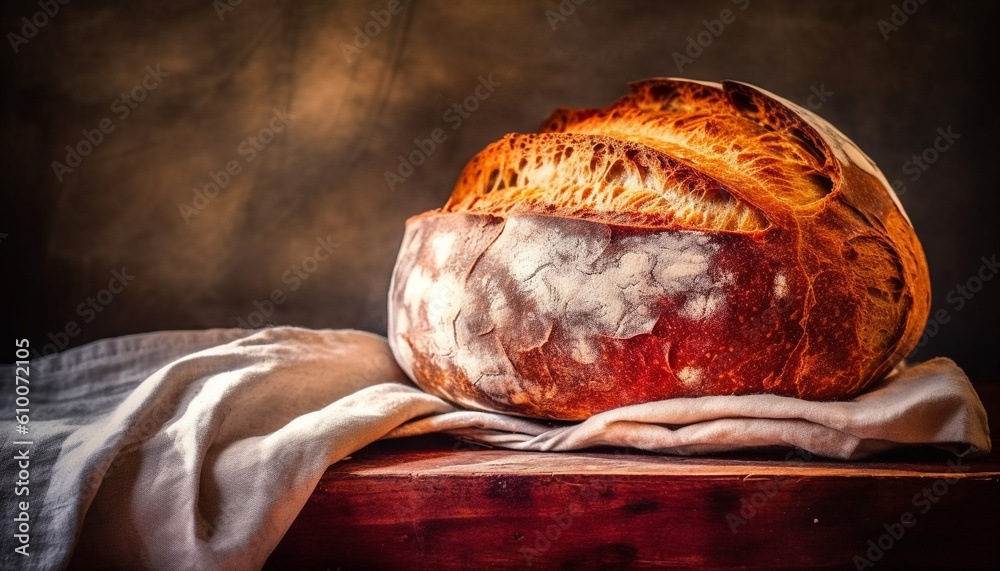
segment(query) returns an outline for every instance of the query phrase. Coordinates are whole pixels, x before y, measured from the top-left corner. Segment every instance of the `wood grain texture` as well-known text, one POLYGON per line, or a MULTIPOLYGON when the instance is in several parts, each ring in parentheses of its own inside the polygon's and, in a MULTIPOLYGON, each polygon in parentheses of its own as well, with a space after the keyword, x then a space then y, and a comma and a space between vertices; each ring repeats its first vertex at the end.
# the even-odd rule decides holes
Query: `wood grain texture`
MULTIPOLYGON (((575 569, 665 567, 723 568, 868 567, 858 556, 880 567, 994 568, 1000 557, 998 508, 1000 504, 1000 457, 996 452, 984 458, 961 459, 952 454, 928 449, 900 451, 874 461, 849 463, 809 458, 803 452, 772 451, 705 458, 667 457, 615 449, 569 454, 515 452, 483 449, 440 435, 375 443, 330 468, 265 568, 344 569, 538 568, 575 569)), ((1000 389, 981 385, 979 394, 994 419, 1000 412, 1000 389)))

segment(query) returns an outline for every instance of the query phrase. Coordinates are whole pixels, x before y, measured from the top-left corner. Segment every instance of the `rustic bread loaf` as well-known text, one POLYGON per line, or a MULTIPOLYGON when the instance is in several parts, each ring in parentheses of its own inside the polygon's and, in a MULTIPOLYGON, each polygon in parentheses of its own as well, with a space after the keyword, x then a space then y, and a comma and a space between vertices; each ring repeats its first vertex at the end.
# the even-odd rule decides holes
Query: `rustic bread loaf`
POLYGON ((929 313, 930 289, 925 257, 908 218, 882 173, 850 140, 815 114, 758 88, 735 82, 711 83, 656 78, 632 84, 631 93, 605 109, 557 110, 536 134, 511 134, 486 148, 468 163, 445 207, 408 220, 389 295, 389 339, 399 364, 426 391, 467 407, 543 418, 580 419, 611 408, 676 397, 767 393, 816 400, 849 398, 889 371, 916 343, 929 313))

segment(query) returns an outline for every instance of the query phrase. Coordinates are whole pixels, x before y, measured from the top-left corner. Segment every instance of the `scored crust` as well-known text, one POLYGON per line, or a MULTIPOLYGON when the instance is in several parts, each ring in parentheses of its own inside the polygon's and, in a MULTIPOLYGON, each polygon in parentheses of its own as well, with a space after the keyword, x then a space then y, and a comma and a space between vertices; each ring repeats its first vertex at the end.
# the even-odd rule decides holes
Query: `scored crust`
POLYGON ((509 134, 469 161, 444 208, 409 219, 389 294, 389 339, 400 365, 427 391, 466 406, 536 417, 578 419, 619 406, 682 396, 769 393, 809 399, 837 399, 852 396, 889 371, 916 344, 929 310, 929 279, 922 249, 895 194, 873 162, 836 129, 810 112, 758 88, 735 82, 716 84, 673 79, 652 79, 631 84, 631 93, 604 109, 557 110, 536 134, 509 134))

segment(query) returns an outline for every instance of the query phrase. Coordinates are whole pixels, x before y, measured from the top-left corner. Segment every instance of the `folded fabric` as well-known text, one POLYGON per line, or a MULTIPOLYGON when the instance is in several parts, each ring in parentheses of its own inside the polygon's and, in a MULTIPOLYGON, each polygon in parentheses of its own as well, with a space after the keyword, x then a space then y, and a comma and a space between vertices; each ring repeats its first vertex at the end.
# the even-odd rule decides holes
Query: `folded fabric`
MULTIPOLYGON (((862 458, 895 447, 924 444, 981 455, 991 449, 985 412, 968 379, 953 362, 941 358, 898 372, 851 402, 818 403, 765 395, 671 400, 611 410, 579 423, 558 425, 498 414, 462 410, 417 389, 396 366, 383 337, 356 331, 312 331, 294 328, 272 328, 259 331, 225 330, 156 333, 105 340, 31 362, 28 434, 5 430, 5 474, 18 474, 18 456, 30 456, 30 496, 4 496, 4 514, 20 513, 18 502, 28 501, 28 542, 14 539, 19 523, 4 517, 2 568, 62 568, 259 569, 305 503, 327 467, 374 440, 443 431, 516 450, 565 451, 601 445, 624 446, 671 454, 694 454, 774 445, 797 446, 815 454, 842 459, 862 458), (13 550, 23 545, 28 557, 13 550)), ((0 397, 6 411, 15 409, 13 390, 0 397)), ((2 366, 5 378, 13 378, 14 366, 2 366)))
POLYGON ((568 451, 598 446, 629 447, 666 454, 693 455, 771 446, 799 447, 819 456, 853 461, 904 446, 927 445, 974 456, 988 453, 991 447, 986 412, 968 378, 951 359, 939 358, 914 366, 899 369, 851 401, 818 402, 771 395, 725 396, 674 399, 629 406, 597 414, 582 422, 557 427, 494 413, 459 411, 412 421, 390 432, 386 438, 440 431, 452 433, 490 445, 517 450, 546 451, 568 451))

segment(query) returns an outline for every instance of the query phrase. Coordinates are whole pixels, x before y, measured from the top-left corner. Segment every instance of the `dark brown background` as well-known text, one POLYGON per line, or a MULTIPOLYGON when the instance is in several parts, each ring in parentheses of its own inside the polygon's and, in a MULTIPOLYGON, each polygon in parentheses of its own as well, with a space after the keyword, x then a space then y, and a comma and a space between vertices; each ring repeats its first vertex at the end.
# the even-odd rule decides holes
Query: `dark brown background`
MULTIPOLYGON (((988 355, 998 344, 996 326, 1000 280, 989 281, 960 311, 945 299, 949 290, 976 274, 982 257, 999 254, 995 165, 998 154, 995 94, 997 5, 929 0, 885 41, 876 21, 892 17, 892 2, 805 2, 752 0, 745 12, 729 0, 706 2, 585 2, 552 29, 545 10, 559 11, 558 2, 412 2, 348 63, 340 48, 388 2, 269 2, 246 0, 219 18, 210 0, 162 2, 73 0, 15 52, 4 43, 2 126, 4 191, 0 218, 4 338, 28 337, 41 348, 71 320, 81 327, 70 346, 104 337, 152 330, 235 326, 277 287, 287 295, 267 322, 385 332, 388 282, 406 217, 442 205, 460 168, 476 151, 506 133, 532 131, 555 106, 603 106, 625 92, 627 81, 655 76, 745 80, 805 105, 814 86, 835 94, 818 109, 879 163, 889 178, 907 181, 902 199, 926 248, 934 286, 934 304, 951 318, 916 356, 950 355, 978 381, 995 381, 988 355), (177 208, 230 160, 240 160, 243 172, 188 225, 177 208), (116 127, 80 166, 59 183, 50 164, 107 116, 116 127), (382 174, 439 126, 448 138, 392 193, 382 174), (680 75, 671 56, 728 7, 737 18, 680 75), (293 122, 250 164, 236 151, 240 141, 266 126, 273 108, 288 108, 293 122), (901 171, 904 161, 934 143, 937 129, 950 127, 962 137, 914 183, 901 171), (112 270, 124 267, 137 278, 89 323, 75 309, 107 284, 112 270), (157 64, 170 75, 123 121, 109 107, 157 64), (295 292, 282 274, 313 252, 317 237, 330 235, 340 246, 295 292), (474 92, 479 75, 490 75, 502 85, 455 131, 443 112, 474 92)), ((22 18, 40 10, 35 1, 19 0, 3 4, 4 33, 19 32, 22 18)))

